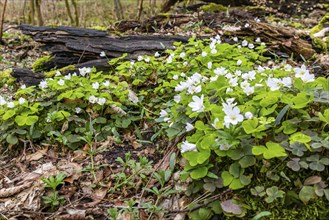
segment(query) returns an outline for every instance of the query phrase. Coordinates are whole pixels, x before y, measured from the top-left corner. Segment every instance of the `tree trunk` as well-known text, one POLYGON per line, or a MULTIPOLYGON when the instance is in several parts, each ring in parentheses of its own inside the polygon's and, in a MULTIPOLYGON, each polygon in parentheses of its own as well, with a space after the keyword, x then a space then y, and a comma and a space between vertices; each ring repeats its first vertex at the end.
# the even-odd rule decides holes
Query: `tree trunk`
POLYGON ((114 0, 115 9, 115 13, 118 20, 120 20, 124 19, 123 11, 121 2, 119 1, 121 0, 114 0))
POLYGON ((22 17, 23 21, 21 22, 26 23, 26 19, 25 14, 27 4, 27 0, 24 0, 22 11, 22 17))
POLYGON ((5 0, 4 3, 4 4, 1 16, 0 31, 0 44, 4 44, 4 42, 2 38, 3 38, 3 29, 4 21, 5 13, 7 5, 7 0, 5 0))
POLYGON ((79 14, 77 4, 75 1, 76 0, 71 0, 72 4, 74 8, 75 14, 75 25, 78 26, 79 26, 79 14))
POLYGON ((138 18, 139 22, 140 21, 143 10, 143 0, 139 0, 138 16, 138 18))
POLYGON ((163 5, 161 11, 162 12, 168 12, 172 6, 176 4, 178 2, 179 2, 183 0, 167 0, 163 5))
POLYGON ((71 23, 71 25, 74 25, 74 21, 71 11, 70 6, 68 0, 65 0, 66 10, 67 8, 67 13, 70 19, 71 23))
POLYGON ((39 26, 43 26, 44 23, 43 20, 41 9, 41 0, 35 0, 36 13, 37 13, 38 24, 39 26))
POLYGON ((34 25, 35 23, 34 16, 35 18, 35 7, 34 0, 30 0, 29 16, 29 19, 28 20, 30 24, 34 25))

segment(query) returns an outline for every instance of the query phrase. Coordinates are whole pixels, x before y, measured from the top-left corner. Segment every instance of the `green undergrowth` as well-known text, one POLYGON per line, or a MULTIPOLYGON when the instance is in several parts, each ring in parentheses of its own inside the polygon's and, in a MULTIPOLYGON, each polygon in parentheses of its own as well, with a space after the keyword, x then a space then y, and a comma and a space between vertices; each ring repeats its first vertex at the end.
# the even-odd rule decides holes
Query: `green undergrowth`
POLYGON ((27 88, 23 86, 17 90, 14 97, 0 96, 0 137, 2 148, 16 148, 23 143, 48 143, 79 150, 85 143, 102 142, 112 135, 118 143, 122 142, 122 134, 127 130, 134 131, 141 144, 154 142, 162 135, 166 135, 170 140, 183 135, 185 139, 177 145, 181 152, 181 159, 185 166, 180 172, 180 179, 188 185, 185 195, 195 198, 187 208, 193 210, 187 215, 192 219, 209 219, 215 215, 225 215, 229 218, 258 219, 263 217, 275 219, 290 218, 311 219, 306 216, 320 217, 326 214, 322 204, 328 204, 329 194, 328 184, 329 114, 329 78, 315 77, 306 65, 293 67, 288 64, 277 62, 271 68, 263 64, 268 59, 262 56, 266 48, 259 38, 254 43, 234 37, 235 45, 221 43, 220 36, 208 40, 198 40, 191 38, 187 44, 175 43, 176 50, 170 50, 150 56, 139 56, 137 60, 127 62, 123 57, 111 60, 110 64, 116 68, 112 72, 105 73, 89 68, 81 68, 78 73, 71 73, 64 76, 58 71, 53 78, 46 79, 37 86, 27 88), (233 190, 229 197, 210 202, 211 198, 228 189, 233 190), (142 135, 145 124, 152 129, 153 136, 144 141, 142 135))
POLYGON ((329 45, 329 30, 325 31, 325 29, 329 29, 323 25, 328 24, 329 20, 329 13, 327 13, 320 21, 319 23, 310 30, 310 35, 313 40, 315 46, 324 51, 328 51, 329 45))
POLYGON ((49 56, 45 56, 41 58, 40 58, 34 62, 34 64, 32 66, 33 71, 36 72, 42 72, 46 70, 45 67, 45 63, 49 62, 51 61, 53 57, 49 56))
POLYGON ((0 71, 0 85, 1 87, 5 85, 6 84, 8 85, 9 83, 9 85, 14 83, 16 80, 15 78, 11 76, 11 74, 12 70, 3 70, 5 71, 0 71))

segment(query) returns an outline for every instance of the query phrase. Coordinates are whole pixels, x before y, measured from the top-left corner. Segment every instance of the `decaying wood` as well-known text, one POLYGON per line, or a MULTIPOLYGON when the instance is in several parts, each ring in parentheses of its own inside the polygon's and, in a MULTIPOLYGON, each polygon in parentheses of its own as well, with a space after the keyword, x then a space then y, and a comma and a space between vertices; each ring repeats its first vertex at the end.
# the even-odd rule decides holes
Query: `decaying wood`
POLYGON ((22 25, 18 27, 23 31, 23 33, 31 36, 36 41, 43 44, 42 49, 49 51, 54 58, 46 65, 50 69, 55 67, 60 68, 69 65, 76 64, 80 64, 91 61, 101 59, 100 54, 101 52, 105 52, 107 58, 109 59, 122 56, 124 53, 128 53, 128 59, 136 58, 139 55, 148 54, 152 54, 157 51, 162 51, 166 49, 173 49, 173 42, 178 41, 187 42, 188 38, 187 37, 173 36, 126 36, 118 38, 111 37, 104 31, 80 28, 64 27, 38 27, 27 25, 22 25))
POLYGON ((26 68, 13 68, 11 75, 16 78, 17 82, 19 82, 26 85, 27 86, 31 86, 36 85, 40 83, 44 77, 42 73, 36 73, 26 68))

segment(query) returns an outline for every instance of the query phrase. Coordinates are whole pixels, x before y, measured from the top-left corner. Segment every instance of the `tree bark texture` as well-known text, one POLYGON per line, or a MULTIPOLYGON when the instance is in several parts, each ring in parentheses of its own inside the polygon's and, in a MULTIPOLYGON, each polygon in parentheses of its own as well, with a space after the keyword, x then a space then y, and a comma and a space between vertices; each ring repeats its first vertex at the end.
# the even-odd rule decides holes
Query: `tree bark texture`
MULTIPOLYGON (((166 49, 173 49, 173 42, 178 41, 187 42, 188 38, 186 37, 174 36, 128 36, 117 38, 111 37, 104 31, 80 28, 66 27, 62 27, 60 26, 55 28, 49 27, 39 27, 28 25, 20 25, 19 27, 23 32, 23 33, 31 36, 34 40, 43 44, 42 49, 52 52, 50 54, 54 57, 47 65, 49 70, 52 68, 60 68, 69 65, 81 64, 86 62, 93 63, 90 61, 101 60, 100 53, 104 51, 108 59, 119 57, 126 53, 128 54, 128 59, 135 59, 137 56, 145 54, 153 55, 157 51, 163 51, 166 49)), ((99 68, 102 65, 98 64, 99 68)))
POLYGON ((4 44, 3 39, 2 40, 3 36, 3 32, 4 20, 7 4, 7 0, 5 0, 4 3, 2 10, 0 27, 0 44, 4 44))

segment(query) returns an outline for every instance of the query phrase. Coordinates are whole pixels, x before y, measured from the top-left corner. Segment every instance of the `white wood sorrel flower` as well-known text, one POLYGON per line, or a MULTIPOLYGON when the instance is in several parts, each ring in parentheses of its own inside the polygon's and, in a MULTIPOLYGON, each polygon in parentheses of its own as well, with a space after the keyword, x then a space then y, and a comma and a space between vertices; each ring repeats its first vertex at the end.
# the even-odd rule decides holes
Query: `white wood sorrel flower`
POLYGON ((191 124, 187 122, 185 128, 187 132, 188 132, 194 129, 194 126, 191 124))
POLYGON ((19 101, 19 104, 24 104, 26 100, 24 99, 26 98, 20 97, 18 101, 19 101))
POLYGON ((82 67, 84 68, 79 68, 79 72, 81 76, 84 76, 82 77, 86 76, 86 74, 90 73, 92 70, 92 68, 88 67, 82 67))
POLYGON ((181 146, 181 153, 184 153, 188 151, 197 151, 196 146, 196 144, 190 143, 188 141, 184 141, 181 146))
POLYGON ((7 104, 6 100, 1 96, 0 97, 0 106, 7 104))
POLYGON ((197 96, 193 96, 192 98, 193 102, 191 102, 187 105, 192 109, 192 111, 196 112, 200 112, 204 111, 204 105, 203 103, 204 97, 203 93, 200 98, 197 96))
POLYGON ((100 85, 99 84, 98 82, 94 82, 96 83, 92 83, 92 88, 94 89, 98 89, 100 85))
POLYGON ((66 82, 62 79, 60 79, 57 83, 59 84, 57 85, 63 86, 65 83, 66 82))
POLYGON ((224 118, 224 124, 228 129, 230 124, 234 125, 238 124, 238 123, 243 121, 244 118, 242 114, 240 114, 240 109, 238 107, 234 107, 234 108, 227 112, 225 117, 224 118))
POLYGON ((48 87, 48 85, 47 81, 43 80, 39 83, 39 86, 44 89, 48 87))

